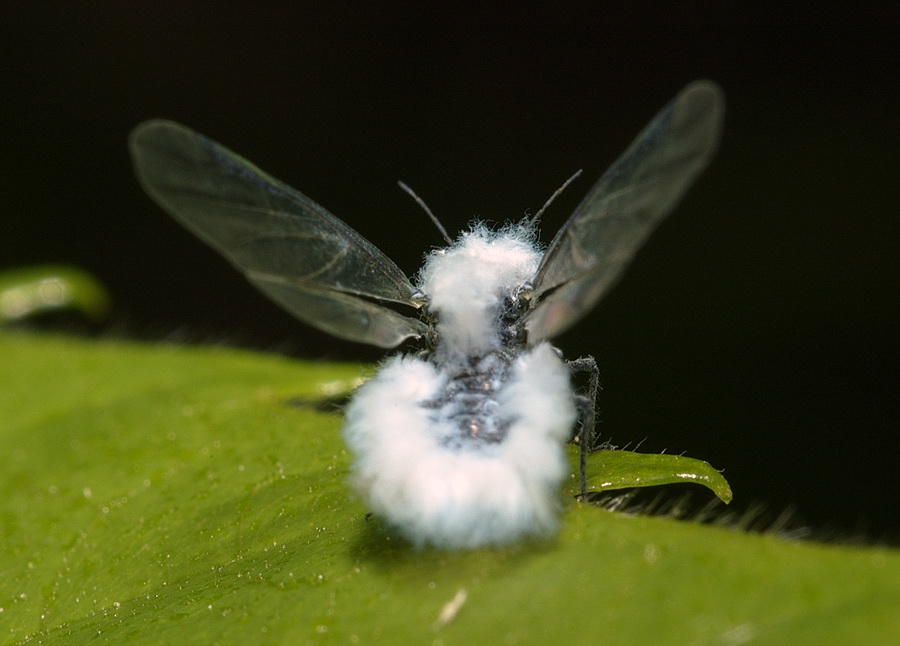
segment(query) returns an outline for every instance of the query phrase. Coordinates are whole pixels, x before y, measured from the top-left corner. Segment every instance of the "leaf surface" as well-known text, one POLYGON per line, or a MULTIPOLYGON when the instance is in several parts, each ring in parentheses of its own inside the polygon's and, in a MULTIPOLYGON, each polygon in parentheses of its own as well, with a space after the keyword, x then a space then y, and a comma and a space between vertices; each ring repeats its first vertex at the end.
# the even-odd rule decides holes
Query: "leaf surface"
POLYGON ((564 496, 561 533, 550 542, 465 552, 416 551, 384 530, 347 488, 348 457, 340 439, 341 416, 309 405, 321 393, 347 389, 371 368, 302 362, 232 350, 86 341, 0 332, 0 522, 0 642, 14 644, 242 644, 625 644, 900 644, 900 557, 894 550, 798 543, 688 522, 610 512, 564 496))

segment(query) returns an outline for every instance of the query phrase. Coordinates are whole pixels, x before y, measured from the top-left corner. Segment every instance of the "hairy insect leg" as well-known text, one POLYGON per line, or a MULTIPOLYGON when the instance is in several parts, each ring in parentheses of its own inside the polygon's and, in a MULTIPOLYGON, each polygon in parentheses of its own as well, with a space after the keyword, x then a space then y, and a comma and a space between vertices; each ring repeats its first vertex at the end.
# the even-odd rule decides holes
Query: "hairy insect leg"
POLYGON ((596 398, 599 388, 599 368, 593 356, 585 356, 566 362, 571 374, 588 373, 588 385, 586 391, 576 393, 574 400, 579 412, 580 428, 579 432, 580 458, 580 494, 583 499, 586 494, 586 456, 593 445, 594 437, 596 410, 596 398))

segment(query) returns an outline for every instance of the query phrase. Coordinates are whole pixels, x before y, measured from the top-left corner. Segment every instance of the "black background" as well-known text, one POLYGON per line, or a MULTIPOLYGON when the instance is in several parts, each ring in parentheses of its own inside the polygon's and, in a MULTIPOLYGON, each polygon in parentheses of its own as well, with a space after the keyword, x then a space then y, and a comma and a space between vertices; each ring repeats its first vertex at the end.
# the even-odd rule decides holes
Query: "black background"
POLYGON ((0 118, 0 270, 34 263, 67 262, 94 272, 110 289, 117 307, 110 330, 134 338, 228 341, 313 358, 374 361, 378 351, 337 341, 295 322, 253 290, 232 268, 149 202, 133 179, 124 139, 136 122, 153 117, 172 118, 214 138, 315 199, 357 229, 412 275, 426 250, 442 241, 416 205, 395 186, 399 178, 412 185, 453 232, 474 216, 503 221, 534 211, 575 169, 586 171, 545 216, 545 240, 557 229, 590 185, 642 127, 685 83, 700 77, 719 81, 729 102, 720 154, 674 214, 653 237, 621 283, 589 317, 557 341, 569 357, 593 353, 603 369, 602 431, 620 445, 642 441, 642 451, 684 452, 723 468, 735 491, 738 510, 760 501, 777 513, 792 504, 813 529, 892 540, 897 538, 898 314, 898 63, 900 16, 895 2, 784 6, 755 3, 588 3, 466 4, 299 2, 241 3, 5 2, 0 10, 0 118))

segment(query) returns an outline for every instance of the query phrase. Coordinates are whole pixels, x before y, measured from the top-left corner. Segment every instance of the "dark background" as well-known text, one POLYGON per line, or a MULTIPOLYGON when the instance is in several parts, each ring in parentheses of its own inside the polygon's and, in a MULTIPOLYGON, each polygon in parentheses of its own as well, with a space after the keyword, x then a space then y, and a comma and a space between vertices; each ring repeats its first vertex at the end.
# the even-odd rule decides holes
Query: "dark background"
POLYGON ((590 352, 602 366, 602 432, 620 445, 642 441, 642 451, 685 453, 723 468, 736 493, 737 510, 762 502, 776 514, 790 505, 815 530, 880 540, 898 537, 898 312, 898 89, 900 13, 895 2, 828 4, 793 8, 755 3, 620 3, 493 4, 476 9, 428 3, 192 3, 96 2, 4 3, 0 13, 2 67, 0 149, 0 270, 34 263, 67 262, 94 272, 114 295, 115 313, 107 333, 152 340, 226 341, 310 358, 376 360, 374 349, 337 341, 297 323, 254 291, 235 271, 150 202, 133 179, 125 144, 128 131, 144 118, 168 117, 209 135, 315 199, 368 237, 411 275, 439 236, 415 204, 395 186, 399 178, 412 185, 453 232, 475 215, 501 221, 535 211, 573 170, 586 171, 545 216, 545 240, 558 228, 587 189, 639 130, 685 83, 697 78, 716 79, 726 91, 728 110, 720 154, 678 209, 651 239, 622 282, 598 308, 558 342, 569 357, 590 352))

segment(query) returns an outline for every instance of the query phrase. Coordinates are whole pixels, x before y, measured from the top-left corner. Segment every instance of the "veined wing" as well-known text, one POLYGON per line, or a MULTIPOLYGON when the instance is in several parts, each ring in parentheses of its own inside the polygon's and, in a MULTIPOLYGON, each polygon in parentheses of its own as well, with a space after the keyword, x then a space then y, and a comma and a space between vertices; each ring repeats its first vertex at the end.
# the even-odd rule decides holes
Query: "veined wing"
POLYGON ((551 242, 534 279, 534 295, 538 304, 526 315, 525 324, 530 343, 560 334, 588 312, 615 282, 641 245, 658 224, 674 207, 700 172, 706 167, 718 144, 724 112, 724 99, 721 89, 711 81, 698 81, 688 85, 648 124, 626 151, 595 184, 551 242))
POLYGON ((358 233, 309 198, 268 175, 229 150, 182 125, 161 119, 139 124, 130 135, 129 144, 137 176, 147 193, 177 220, 217 250, 246 275, 251 282, 302 321, 341 338, 392 348, 407 338, 422 335, 426 328, 418 319, 401 315, 377 301, 386 301, 420 307, 423 301, 399 267, 358 233))

